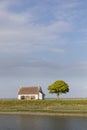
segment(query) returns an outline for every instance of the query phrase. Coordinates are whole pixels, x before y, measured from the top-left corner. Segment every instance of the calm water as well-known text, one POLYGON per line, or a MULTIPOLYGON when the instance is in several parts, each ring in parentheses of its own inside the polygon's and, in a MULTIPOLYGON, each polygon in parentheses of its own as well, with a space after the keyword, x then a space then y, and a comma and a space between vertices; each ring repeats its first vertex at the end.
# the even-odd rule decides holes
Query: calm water
POLYGON ((87 130, 87 118, 77 117, 63 117, 47 116, 39 116, 23 115, 0 115, 0 130, 87 130))

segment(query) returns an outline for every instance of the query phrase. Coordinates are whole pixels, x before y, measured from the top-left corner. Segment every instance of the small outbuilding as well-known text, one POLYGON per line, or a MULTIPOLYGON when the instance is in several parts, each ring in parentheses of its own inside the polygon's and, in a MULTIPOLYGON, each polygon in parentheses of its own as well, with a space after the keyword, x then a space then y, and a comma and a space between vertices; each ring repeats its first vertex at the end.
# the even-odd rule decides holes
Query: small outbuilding
POLYGON ((40 100, 38 99, 43 100, 45 95, 42 91, 42 88, 40 87, 21 87, 18 92, 18 99, 21 100, 40 100))

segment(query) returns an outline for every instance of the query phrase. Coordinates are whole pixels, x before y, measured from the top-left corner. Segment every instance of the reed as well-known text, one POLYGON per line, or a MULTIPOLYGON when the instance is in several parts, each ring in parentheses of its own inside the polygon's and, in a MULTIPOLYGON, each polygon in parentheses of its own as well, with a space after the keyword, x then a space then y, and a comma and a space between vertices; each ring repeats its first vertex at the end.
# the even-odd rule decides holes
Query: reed
POLYGON ((0 112, 41 112, 56 113, 87 113, 87 99, 82 100, 84 99, 60 99, 58 100, 0 100, 0 112))

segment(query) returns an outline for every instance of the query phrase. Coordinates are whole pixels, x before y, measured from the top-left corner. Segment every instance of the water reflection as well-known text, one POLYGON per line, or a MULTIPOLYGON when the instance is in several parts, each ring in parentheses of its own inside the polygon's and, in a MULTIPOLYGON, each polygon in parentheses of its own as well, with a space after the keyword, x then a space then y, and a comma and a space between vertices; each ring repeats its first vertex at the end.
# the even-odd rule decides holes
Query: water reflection
POLYGON ((33 130, 87 130, 87 118, 75 117, 65 117, 49 116, 40 116, 24 115, 0 115, 0 130, 30 130, 28 129, 33 130))

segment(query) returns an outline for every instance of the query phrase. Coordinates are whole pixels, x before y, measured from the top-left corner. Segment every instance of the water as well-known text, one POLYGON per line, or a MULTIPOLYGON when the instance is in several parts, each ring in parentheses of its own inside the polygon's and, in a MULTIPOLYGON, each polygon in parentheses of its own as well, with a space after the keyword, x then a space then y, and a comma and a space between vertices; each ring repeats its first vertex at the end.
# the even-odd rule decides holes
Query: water
POLYGON ((66 117, 50 116, 40 116, 24 115, 0 115, 0 130, 87 130, 87 118, 79 117, 66 117))

